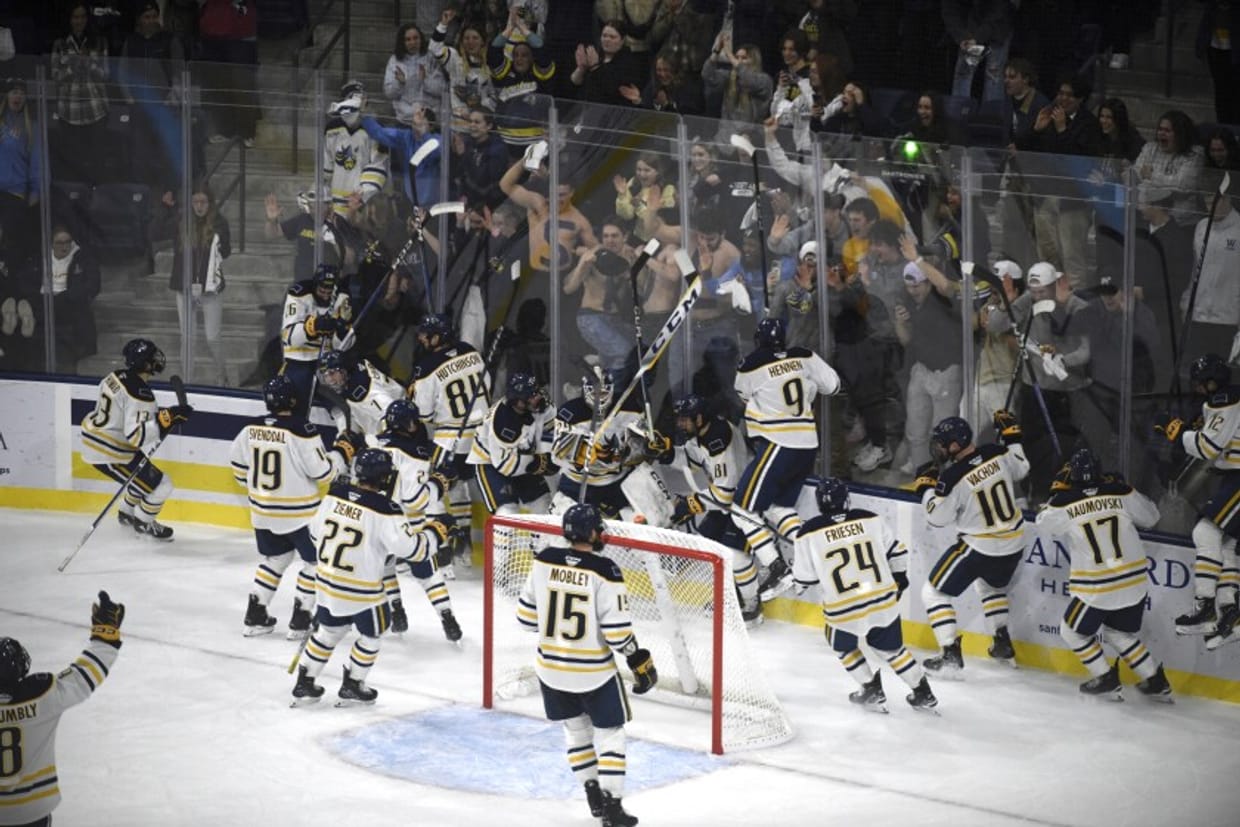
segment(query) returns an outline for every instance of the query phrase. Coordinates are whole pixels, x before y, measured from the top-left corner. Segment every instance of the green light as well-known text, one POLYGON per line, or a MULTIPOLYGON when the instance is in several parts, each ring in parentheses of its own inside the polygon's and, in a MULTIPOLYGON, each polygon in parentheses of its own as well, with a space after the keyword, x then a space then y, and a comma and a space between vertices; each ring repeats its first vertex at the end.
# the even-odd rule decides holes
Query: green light
POLYGON ((919 154, 919 147, 916 141, 909 140, 904 143, 903 151, 906 158, 912 160, 919 154))

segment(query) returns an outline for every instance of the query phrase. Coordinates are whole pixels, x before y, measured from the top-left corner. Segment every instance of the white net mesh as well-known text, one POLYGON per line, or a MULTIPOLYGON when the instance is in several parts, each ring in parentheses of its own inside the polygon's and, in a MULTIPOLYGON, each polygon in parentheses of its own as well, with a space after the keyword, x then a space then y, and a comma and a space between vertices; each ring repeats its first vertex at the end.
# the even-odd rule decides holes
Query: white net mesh
MULTIPOLYGON (((792 736, 791 725, 752 656, 732 577, 729 550, 704 537, 643 525, 608 520, 606 555, 618 563, 625 577, 635 633, 640 645, 650 650, 659 673, 658 686, 645 698, 712 711, 716 688, 714 665, 721 657, 722 747, 727 752, 783 743, 792 736), (722 634, 719 643, 715 644, 715 578, 720 577, 722 634), (690 555, 694 552, 723 562, 721 566, 690 555)), ((535 649, 532 636, 520 629, 515 617, 516 605, 535 553, 548 544, 560 541, 560 517, 526 515, 495 518, 490 524, 492 575, 488 586, 494 596, 494 628, 485 631, 493 640, 494 695, 502 700, 538 691, 532 667, 535 649)), ((623 658, 617 660, 629 679, 623 658)))

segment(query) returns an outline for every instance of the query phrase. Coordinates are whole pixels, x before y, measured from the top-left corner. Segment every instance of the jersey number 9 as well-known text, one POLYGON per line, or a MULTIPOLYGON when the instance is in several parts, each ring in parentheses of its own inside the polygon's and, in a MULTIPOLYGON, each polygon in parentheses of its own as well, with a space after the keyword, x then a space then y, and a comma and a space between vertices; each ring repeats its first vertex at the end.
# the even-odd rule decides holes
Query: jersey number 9
POLYGON ((783 383, 782 390, 784 400, 793 416, 802 416, 805 412, 805 395, 803 383, 800 378, 795 378, 783 383))
POLYGON ((279 451, 274 449, 265 450, 255 447, 252 453, 250 484, 251 488, 269 491, 279 490, 282 483, 282 457, 279 451))

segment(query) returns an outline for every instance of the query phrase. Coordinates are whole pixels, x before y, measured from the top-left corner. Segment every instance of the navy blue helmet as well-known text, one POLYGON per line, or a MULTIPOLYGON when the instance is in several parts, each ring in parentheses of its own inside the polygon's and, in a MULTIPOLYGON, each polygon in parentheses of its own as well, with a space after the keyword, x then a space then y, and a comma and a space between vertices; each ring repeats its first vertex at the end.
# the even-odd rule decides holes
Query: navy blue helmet
POLYGON ((332 264, 322 263, 316 269, 313 278, 315 288, 326 288, 334 290, 338 285, 340 278, 340 271, 338 267, 332 264))
POLYGON ((1073 453, 1069 461, 1070 479, 1072 483, 1082 486, 1097 484, 1102 481, 1102 472, 1100 464, 1095 454, 1087 448, 1082 448, 1073 453))
POLYGON ((538 412, 546 408, 546 400, 535 377, 530 374, 522 372, 514 372, 508 376, 506 387, 506 399, 511 404, 521 401, 525 402, 530 410, 538 412))
POLYGON ((446 314, 427 313, 420 319, 416 333, 428 336, 437 335, 446 340, 452 337, 452 327, 450 319, 446 314))
POLYGON ((952 416, 944 419, 935 426, 931 434, 931 440, 933 449, 940 458, 949 459, 955 455, 949 448, 954 442, 962 448, 972 443, 973 435, 971 427, 966 420, 958 416, 952 416))
POLYGON ((384 426, 387 431, 400 431, 410 433, 416 432, 420 423, 420 412, 413 401, 406 399, 398 399, 390 403, 384 414, 384 426))
POLYGON ((389 490, 396 474, 391 455, 385 450, 377 448, 370 448, 361 452, 354 461, 354 478, 360 484, 372 486, 384 491, 389 490))
POLYGON ((124 345, 122 353, 127 368, 153 374, 161 373, 166 365, 164 353, 149 339, 137 338, 131 340, 124 345))
POLYGON ((759 347, 768 347, 778 350, 786 348, 786 325, 783 319, 776 318, 766 318, 759 322, 754 334, 755 345, 759 347))
POLYGON ((597 506, 589 503, 580 503, 572 506, 565 512, 562 522, 563 535, 568 542, 587 543, 593 543, 596 550, 601 549, 602 543, 594 540, 596 532, 600 535, 606 530, 600 511, 597 506))
POLYGON ((9 637, 2 637, 0 641, 0 692, 12 689, 25 678, 29 671, 31 661, 28 653, 18 641, 9 637))
POLYGON ((850 494, 847 484, 843 481, 834 477, 823 477, 815 488, 815 496, 819 510, 824 515, 831 515, 846 512, 850 506, 850 494))
POLYGON ((263 387, 263 398, 269 412, 274 413, 285 411, 292 411, 297 405, 297 391, 296 386, 290 378, 282 374, 274 377, 266 382, 263 387))
POLYGON ((676 417, 694 418, 705 413, 706 409, 706 403, 703 397, 696 394, 691 394, 676 400, 673 404, 673 411, 676 417))
POLYGON ((1229 385, 1231 378, 1231 372, 1229 367, 1222 357, 1213 353, 1208 353, 1194 360, 1190 368, 1190 378, 1193 385, 1201 385, 1207 388, 1207 392, 1215 392, 1229 385), (1211 380, 1217 384, 1214 391, 1209 391, 1208 384, 1211 380))

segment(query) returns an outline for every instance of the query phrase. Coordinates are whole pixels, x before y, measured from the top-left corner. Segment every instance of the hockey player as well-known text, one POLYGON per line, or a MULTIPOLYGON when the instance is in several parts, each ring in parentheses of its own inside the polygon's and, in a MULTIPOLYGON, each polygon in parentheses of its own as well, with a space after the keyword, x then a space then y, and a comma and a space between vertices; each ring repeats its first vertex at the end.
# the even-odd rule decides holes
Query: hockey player
POLYGON ((886 699, 881 682, 881 673, 871 667, 859 645, 862 638, 913 690, 905 699, 917 710, 931 710, 938 704, 921 666, 904 645, 898 601, 908 586, 907 570, 908 552, 904 544, 889 533, 880 517, 871 511, 851 507, 848 485, 836 478, 826 477, 820 480, 814 492, 820 514, 802 525, 795 542, 794 565, 795 588, 800 592, 816 584, 820 589, 827 641, 860 689, 849 694, 849 701, 875 711, 886 712, 886 699))
POLYGON ((308 416, 313 403, 311 393, 320 357, 325 350, 345 350, 353 341, 349 327, 352 311, 346 291, 342 290, 340 271, 334 265, 320 264, 312 278, 296 282, 290 287, 286 295, 281 334, 284 362, 281 372, 293 381, 300 407, 298 413, 308 416))
MULTIPOLYGON (((433 313, 423 316, 416 336, 425 353, 415 366, 413 382, 408 392, 427 424, 433 441, 439 449, 433 465, 453 483, 447 498, 447 512, 459 526, 470 525, 471 500, 466 479, 467 461, 476 429, 483 419, 489 406, 489 381, 483 356, 468 343, 456 341, 448 316, 433 313)), ((463 565, 470 566, 469 545, 466 541, 456 551, 463 565)))
POLYGON ((756 567, 747 549, 744 532, 736 524, 730 510, 738 477, 747 459, 744 445, 735 427, 719 414, 707 415, 705 399, 692 393, 674 402, 673 409, 676 419, 676 440, 679 449, 665 454, 659 459, 683 465, 690 475, 699 471, 704 478, 704 486, 693 485, 701 491, 676 496, 673 517, 674 524, 686 526, 692 524, 698 533, 733 550, 732 567, 735 584, 739 592, 743 619, 748 623, 757 624, 762 620, 756 567))
POLYGON ((120 483, 130 480, 118 511, 118 520, 122 526, 131 526, 137 533, 163 540, 171 540, 174 531, 155 520, 173 490, 172 481, 145 455, 174 425, 187 421, 194 410, 188 404, 159 408, 147 381, 165 369, 164 353, 148 339, 138 338, 128 341, 122 351, 126 367, 108 374, 100 383, 95 408, 81 422, 82 459, 106 476, 120 483))
POLYGON ((1150 528, 1159 520, 1159 511, 1152 501, 1118 478, 1103 474, 1096 456, 1086 448, 1076 451, 1069 460, 1068 489, 1055 492, 1037 518, 1038 525, 1062 541, 1071 561, 1069 584, 1070 600, 1059 632, 1093 677, 1080 685, 1081 693, 1122 699, 1118 659, 1109 666, 1102 645, 1108 643, 1140 678, 1138 691, 1156 700, 1170 701, 1171 689, 1163 670, 1139 638, 1147 594, 1148 563, 1136 528, 1150 528))
POLYGON ((786 323, 780 318, 767 318, 758 323, 754 336, 756 348, 738 366, 734 388, 746 405, 744 419, 755 455, 739 477, 732 507, 751 550, 768 572, 758 591, 763 602, 772 599, 791 585, 792 572, 780 555, 768 524, 791 546, 802 523, 794 507, 804 480, 813 470, 819 444, 812 403, 818 395, 833 395, 841 389, 838 374, 818 355, 804 348, 786 348, 786 323))
POLYGON ((320 378, 324 385, 341 396, 349 409, 352 430, 368 436, 377 435, 380 431, 383 417, 392 403, 405 397, 404 387, 364 359, 357 360, 345 351, 331 351, 324 355, 319 368, 320 378))
POLYGON ((517 617, 522 625, 540 635, 535 666, 547 719, 563 723, 569 766, 584 786, 591 813, 606 825, 634 826, 639 821, 625 812, 621 804, 626 768, 624 725, 631 716, 613 653, 623 654, 635 680, 631 691, 641 695, 655 686, 658 675, 649 651, 640 647, 633 633, 624 578, 616 563, 603 555, 605 526, 597 506, 583 502, 569 507, 562 519, 563 537, 570 547, 550 546, 537 553, 518 602, 517 617))
POLYGON ((548 407, 546 396, 532 375, 515 371, 507 379, 505 397, 492 406, 477 431, 468 463, 472 465, 483 503, 490 513, 516 513, 523 505, 530 513, 545 513, 552 497, 545 477, 559 472, 548 451, 543 451, 543 433, 556 412, 548 407))
MULTIPOLYGON (((398 477, 392 493, 415 528, 426 528, 437 533, 437 544, 442 556, 450 562, 452 520, 444 514, 443 498, 451 483, 431 468, 434 450, 414 404, 407 399, 398 399, 389 405, 382 420, 383 428, 377 439, 378 446, 391 454, 398 477)), ((439 613, 445 636, 454 643, 462 638, 462 631, 453 613, 450 595, 443 575, 434 556, 410 565, 411 572, 435 610, 439 613)), ((392 630, 398 633, 406 632, 408 623, 393 564, 390 572, 385 571, 385 584, 393 615, 392 630)))
POLYGON ((316 552, 307 528, 321 501, 319 483, 335 476, 347 474, 354 452, 364 447, 360 436, 343 433, 328 457, 318 428, 296 412, 298 402, 292 380, 279 374, 266 382, 262 392, 269 414, 251 421, 233 439, 230 455, 235 482, 248 490, 251 522, 261 562, 256 570, 244 620, 244 634, 248 637, 270 633, 277 621, 266 610, 279 587, 281 576, 298 555, 302 564, 296 579, 296 595, 288 630, 290 639, 299 639, 308 634, 315 601, 316 552))
POLYGON ((1007 626, 1009 603, 1006 590, 1022 558, 1025 545, 1023 515, 1016 502, 1016 483, 1027 475, 1030 467, 1021 445, 1021 428, 1014 416, 1006 410, 995 411, 992 419, 1001 444, 974 445, 971 426, 961 417, 948 417, 937 424, 931 434, 931 450, 941 467, 934 462, 923 465, 915 482, 915 493, 921 498, 929 526, 956 526, 959 537, 931 567, 922 592, 923 604, 942 654, 923 661, 926 670, 947 676, 957 676, 964 666, 952 600, 976 582, 984 615, 994 640, 988 651, 992 658, 1010 662, 1015 656, 1007 626))
POLYGON ((51 814, 61 800, 56 767, 55 738, 61 716, 66 710, 86 700, 107 678, 122 646, 119 630, 125 614, 124 604, 113 603, 106 592, 101 591, 91 611, 91 635, 87 648, 65 669, 55 676, 50 673, 29 674, 30 656, 18 640, 0 636, 0 722, 7 724, 0 731, 0 824, 46 827, 51 824, 51 814))
POLYGON ((362 112, 367 104, 363 84, 351 79, 340 88, 341 100, 332 104, 324 136, 323 153, 323 174, 330 184, 332 207, 336 214, 348 218, 356 207, 349 204, 355 195, 364 203, 384 189, 389 173, 389 155, 387 150, 373 139, 362 127, 362 112))
POLYGON ((1194 610, 1176 618, 1176 633, 1181 634, 1206 634, 1206 648, 1211 650, 1240 639, 1237 593, 1240 588, 1240 566, 1237 559, 1237 540, 1240 536, 1240 388, 1231 384, 1231 371, 1225 361, 1216 354, 1207 354, 1194 361, 1190 368, 1190 380, 1194 393, 1204 398, 1199 426, 1188 427, 1178 418, 1163 417, 1154 428, 1191 456, 1201 459, 1219 471, 1217 487, 1210 498, 1201 508, 1191 536, 1196 550, 1194 589, 1196 600, 1194 610))
POLYGON ((292 694, 294 706, 317 702, 325 692, 314 680, 326 665, 337 643, 354 627, 359 636, 352 646, 338 695, 341 705, 373 703, 378 693, 364 682, 377 657, 381 636, 390 624, 390 609, 385 597, 383 579, 386 559, 390 556, 412 563, 421 562, 436 550, 434 532, 414 530, 398 505, 390 499, 396 472, 389 452, 379 449, 367 449, 356 456, 353 482, 335 482, 309 525, 318 553, 317 581, 318 601, 315 622, 292 694))

